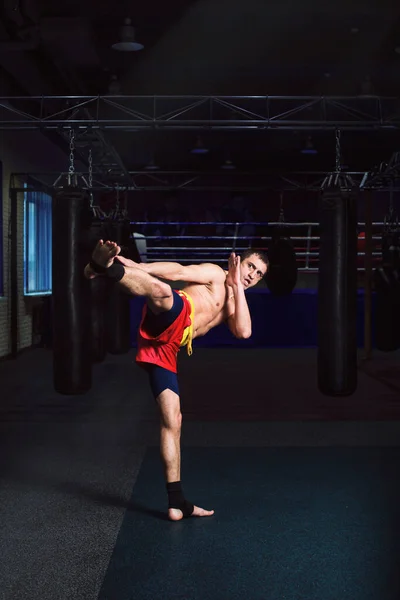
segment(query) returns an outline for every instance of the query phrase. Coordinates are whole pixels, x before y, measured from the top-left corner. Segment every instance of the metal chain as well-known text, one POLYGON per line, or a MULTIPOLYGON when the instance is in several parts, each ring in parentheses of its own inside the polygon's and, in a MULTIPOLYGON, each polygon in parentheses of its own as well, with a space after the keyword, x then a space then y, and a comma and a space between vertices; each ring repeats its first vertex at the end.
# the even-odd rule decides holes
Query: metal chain
POLYGON ((89 148, 89 155, 88 159, 89 169, 88 176, 89 174, 89 188, 92 189, 93 185, 93 165, 92 150, 93 149, 89 148))
POLYGON ((389 194, 389 200, 388 215, 384 219, 384 228, 390 232, 398 229, 398 217, 395 211, 394 206, 394 200, 393 187, 394 181, 391 181, 391 188, 389 194))
POLYGON ((393 182, 391 182, 391 186, 389 194, 389 212, 392 216, 394 210, 394 206, 393 187, 393 182))
POLYGON ((120 190, 118 186, 116 189, 116 199, 115 210, 115 214, 117 218, 119 217, 120 203, 120 190))
POLYGON ((128 215, 128 195, 126 190, 125 189, 124 196, 124 201, 123 218, 125 218, 126 219, 128 215))
POLYGON ((70 153, 69 157, 70 161, 69 170, 69 174, 72 175, 75 173, 74 157, 75 147, 75 131, 72 129, 70 129, 70 153))
POLYGON ((93 149, 89 148, 88 163, 89 167, 88 165, 89 170, 88 173, 89 195, 89 199, 90 207, 93 208, 93 203, 94 205, 93 198, 93 167, 92 150, 93 149))
POLYGON ((341 170, 341 145, 340 140, 341 136, 341 132, 340 130, 336 130, 336 142, 335 146, 336 166, 336 171, 338 174, 341 170))
POLYGON ((283 194, 281 191, 280 196, 280 209, 278 222, 280 223, 284 223, 285 222, 283 204, 283 194))

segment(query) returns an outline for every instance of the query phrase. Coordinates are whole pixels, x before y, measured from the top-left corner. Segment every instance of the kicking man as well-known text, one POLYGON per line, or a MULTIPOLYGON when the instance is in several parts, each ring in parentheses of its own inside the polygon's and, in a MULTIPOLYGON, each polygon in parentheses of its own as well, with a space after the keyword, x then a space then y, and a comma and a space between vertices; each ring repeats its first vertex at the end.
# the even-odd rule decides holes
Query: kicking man
POLYGON ((227 272, 216 264, 208 263, 186 266, 173 262, 137 263, 120 255, 121 248, 114 242, 100 240, 94 250, 91 261, 85 268, 85 276, 90 279, 97 276, 104 276, 119 283, 128 294, 145 297, 146 301, 138 334, 138 347, 136 362, 148 372, 152 391, 159 407, 161 420, 160 447, 164 468, 169 504, 168 515, 171 520, 176 521, 189 516, 209 516, 215 513, 195 506, 186 500, 181 485, 181 464, 180 441, 182 421, 177 373, 177 356, 180 348, 186 345, 188 354, 192 355, 192 340, 205 334, 214 327, 225 322, 234 336, 240 339, 250 338, 252 332, 251 319, 245 295, 245 291, 258 283, 268 271, 268 259, 263 251, 248 249, 239 257, 232 253, 229 258, 227 272), (179 290, 172 289, 170 285, 162 280, 181 282, 186 282, 179 290))

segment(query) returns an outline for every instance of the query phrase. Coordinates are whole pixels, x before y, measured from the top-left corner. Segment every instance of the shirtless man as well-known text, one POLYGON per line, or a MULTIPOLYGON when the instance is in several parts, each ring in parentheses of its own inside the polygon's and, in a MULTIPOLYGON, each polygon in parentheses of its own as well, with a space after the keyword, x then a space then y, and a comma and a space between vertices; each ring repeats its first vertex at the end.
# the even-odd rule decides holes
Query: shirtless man
POLYGON ((118 282, 126 292, 132 295, 147 297, 139 330, 136 362, 148 371, 151 387, 160 410, 161 422, 160 451, 164 467, 169 504, 168 515, 171 520, 177 521, 190 516, 209 516, 215 513, 190 504, 184 497, 180 479, 180 440, 182 419, 177 374, 177 356, 179 348, 186 345, 190 356, 192 339, 206 334, 211 329, 224 321, 237 339, 250 338, 252 330, 250 315, 244 291, 260 282, 268 269, 268 261, 266 254, 256 250, 246 250, 241 257, 230 254, 228 272, 211 263, 184 266, 173 262, 137 263, 120 255, 121 248, 114 242, 100 240, 93 252, 91 261, 85 268, 85 276, 89 279, 101 275, 118 282), (178 290, 173 290, 167 282, 161 280, 187 282, 178 290))

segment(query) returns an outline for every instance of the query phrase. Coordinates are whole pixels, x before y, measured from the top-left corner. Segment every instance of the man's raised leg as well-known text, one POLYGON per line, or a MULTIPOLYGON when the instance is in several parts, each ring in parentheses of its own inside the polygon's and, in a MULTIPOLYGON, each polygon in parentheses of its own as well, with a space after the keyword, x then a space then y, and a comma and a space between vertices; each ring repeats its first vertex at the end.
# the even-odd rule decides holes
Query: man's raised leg
MULTIPOLYGON (((167 485, 175 483, 177 489, 169 492, 170 498, 175 496, 179 498, 179 491, 181 476, 181 457, 180 444, 182 420, 182 416, 180 408, 180 400, 178 395, 169 389, 166 389, 158 395, 157 400, 160 410, 160 449, 167 485)), ((182 519, 184 515, 181 509, 169 507, 168 514, 170 520, 177 521, 182 519)), ((196 516, 200 517, 213 515, 215 511, 208 511, 194 505, 191 516, 196 516)))
POLYGON ((173 302, 173 296, 171 287, 167 284, 154 277, 138 267, 126 266, 113 262, 116 257, 120 253, 121 249, 115 242, 108 241, 104 243, 101 239, 93 250, 92 261, 85 268, 84 274, 89 279, 97 276, 102 275, 101 270, 119 267, 121 274, 118 278, 119 285, 129 294, 137 296, 146 296, 148 304, 154 314, 157 314, 171 309, 173 302))
POLYGON ((173 305, 173 293, 170 285, 161 281, 139 268, 133 267, 124 267, 125 273, 123 277, 119 282, 124 291, 129 294, 147 297, 147 303, 154 314, 158 314, 171 309, 173 305))

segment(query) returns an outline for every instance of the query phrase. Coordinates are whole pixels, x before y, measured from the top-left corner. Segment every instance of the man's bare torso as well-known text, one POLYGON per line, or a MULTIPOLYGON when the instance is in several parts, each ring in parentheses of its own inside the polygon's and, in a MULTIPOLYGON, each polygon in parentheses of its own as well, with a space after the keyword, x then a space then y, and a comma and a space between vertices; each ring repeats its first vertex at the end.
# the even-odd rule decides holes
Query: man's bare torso
POLYGON ((190 295, 193 300, 195 309, 194 322, 194 337, 200 337, 206 334, 209 330, 218 325, 227 319, 233 311, 234 307, 233 295, 230 287, 223 282, 216 282, 208 285, 200 284, 193 284, 189 283, 180 287, 190 295))

